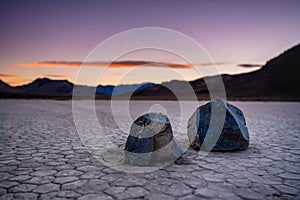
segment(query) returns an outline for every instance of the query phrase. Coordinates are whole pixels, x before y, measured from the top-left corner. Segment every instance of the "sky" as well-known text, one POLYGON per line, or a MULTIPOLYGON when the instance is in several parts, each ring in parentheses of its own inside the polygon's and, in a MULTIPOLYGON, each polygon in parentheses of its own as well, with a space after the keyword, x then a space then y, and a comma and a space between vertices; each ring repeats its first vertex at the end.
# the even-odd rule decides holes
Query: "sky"
MULTIPOLYGON (((150 27, 161 27, 178 31, 190 37, 200 44, 209 54, 216 66, 219 73, 236 74, 256 70, 267 61, 300 42, 300 28, 299 24, 300 14, 300 1, 279 0, 265 1, 256 0, 250 1, 231 0, 225 1, 217 0, 204 1, 198 0, 178 1, 174 0, 158 1, 130 0, 126 1, 68 0, 21 1, 15 0, 0 0, 0 79, 14 86, 28 83, 37 78, 46 77, 53 79, 66 79, 74 83, 81 64, 94 48, 100 43, 114 35, 133 28, 150 27)), ((180 79, 176 74, 182 74, 184 79, 192 80, 200 77, 193 67, 181 63, 177 63, 179 59, 167 52, 143 50, 123 56, 112 65, 99 80, 99 84, 127 84, 145 82, 159 82, 180 79), (148 61, 155 62, 146 66, 148 61), (161 66, 172 63, 169 67, 161 66), (134 67, 143 64, 138 68, 134 67)), ((98 60, 87 65, 101 68, 107 60, 98 60)), ((193 63, 199 67, 208 68, 213 67, 208 63, 193 63)), ((186 45, 182 44, 180 49, 188 54, 193 54, 186 45)), ((93 85, 88 76, 82 80, 81 84, 93 85)), ((115 45, 108 53, 114 54, 115 45)))

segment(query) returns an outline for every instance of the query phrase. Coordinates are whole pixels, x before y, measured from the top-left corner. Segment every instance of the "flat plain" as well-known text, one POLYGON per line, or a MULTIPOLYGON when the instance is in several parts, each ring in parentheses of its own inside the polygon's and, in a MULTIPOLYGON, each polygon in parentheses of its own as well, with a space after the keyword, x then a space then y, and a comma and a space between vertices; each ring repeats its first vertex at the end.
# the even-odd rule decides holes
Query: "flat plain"
MULTIPOLYGON (((76 129, 72 113, 72 101, 38 100, 0 100, 0 199, 186 199, 197 199, 201 198, 212 199, 300 199, 300 103, 290 102, 230 102, 243 110, 251 138, 248 150, 240 152, 211 152, 204 158, 199 156, 197 152, 189 150, 177 161, 161 169, 152 172, 142 173, 127 173, 110 168, 95 158, 82 143, 76 129)), ((130 123, 117 126, 112 115, 109 101, 96 101, 96 110, 98 120, 106 134, 119 148, 123 148, 130 128, 130 123)), ((182 116, 178 114, 180 106, 175 102, 169 101, 159 102, 135 101, 130 103, 129 109, 133 119, 139 115, 149 110, 158 110, 163 106, 170 118, 174 131, 174 135, 180 139, 180 134, 184 134, 182 130, 178 130, 178 124, 182 116)), ((200 106, 205 102, 199 102, 200 106)), ((196 108, 191 107, 191 111, 196 108)))

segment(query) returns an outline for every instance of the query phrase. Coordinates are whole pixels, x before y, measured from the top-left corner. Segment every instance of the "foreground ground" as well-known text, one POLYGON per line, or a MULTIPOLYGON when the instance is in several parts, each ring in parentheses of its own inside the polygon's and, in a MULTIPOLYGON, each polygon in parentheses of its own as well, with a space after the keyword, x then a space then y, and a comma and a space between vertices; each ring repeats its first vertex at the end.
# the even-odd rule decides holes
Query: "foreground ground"
MULTIPOLYGON (((196 152, 188 151, 176 163, 154 172, 136 174, 121 172, 108 168, 92 156, 82 145, 77 134, 72 115, 71 101, 33 100, 1 100, 0 105, 0 199, 123 199, 191 199, 208 198, 217 199, 300 199, 300 192, 300 103, 293 103, 235 102, 245 113, 251 138, 250 146, 247 151, 227 153, 210 153, 206 158, 200 158, 196 152)), ((97 103, 97 112, 107 112, 108 102, 101 101, 97 103)), ((121 144, 125 142, 126 135, 125 133, 120 137, 115 133, 116 140, 121 144)), ((173 102, 167 102, 169 107, 172 108, 173 102)))

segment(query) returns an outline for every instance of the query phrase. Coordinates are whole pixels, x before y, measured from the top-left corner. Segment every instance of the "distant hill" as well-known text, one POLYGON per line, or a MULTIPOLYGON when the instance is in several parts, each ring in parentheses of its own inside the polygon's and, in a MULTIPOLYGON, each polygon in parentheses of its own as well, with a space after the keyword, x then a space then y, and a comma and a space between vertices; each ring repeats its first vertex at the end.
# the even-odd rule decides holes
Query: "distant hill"
POLYGON ((13 97, 17 95, 20 95, 21 94, 19 90, 17 88, 13 87, 12 87, 6 83, 1 80, 0 81, 0 97, 13 97))
POLYGON ((107 96, 111 97, 112 96, 116 96, 124 94, 134 92, 132 91, 137 91, 142 90, 148 87, 156 85, 157 84, 151 83, 141 83, 143 84, 139 84, 123 85, 114 86, 110 85, 104 86, 101 85, 97 86, 97 92, 100 92, 107 96))
POLYGON ((224 81, 225 85, 227 94, 229 98, 251 98, 283 100, 300 100, 300 93, 299 89, 300 79, 300 44, 288 50, 274 58, 269 61, 259 70, 249 73, 232 76, 229 81, 224 81))
MULTIPOLYGON (((227 99, 234 100, 273 100, 300 101, 300 93, 299 89, 300 81, 300 44, 299 44, 267 62, 262 68, 256 71, 248 73, 235 75, 221 75, 226 91, 227 99)), ((77 86, 81 97, 85 97, 87 93, 97 91, 95 95, 97 99, 109 99, 112 95, 122 99, 125 95, 134 91, 134 93, 131 98, 138 100, 176 100, 176 96, 167 88, 176 88, 180 95, 186 99, 191 99, 190 95, 185 89, 186 85, 189 84, 193 89, 199 100, 209 100, 209 92, 206 85, 205 80, 216 84, 217 76, 203 78, 192 81, 188 83, 187 82, 175 80, 160 84, 147 83, 130 85, 108 86, 99 85, 97 88, 85 86, 77 86)), ((40 78, 30 83, 22 86, 12 87, 0 80, 0 98, 60 98, 67 99, 71 98, 74 84, 66 80, 53 80, 46 78, 40 78)))
POLYGON ((53 80, 46 78, 39 78, 34 81, 33 82, 26 85, 15 87, 24 94, 28 95, 45 96, 61 96, 63 97, 72 95, 73 86, 75 86, 73 84, 66 80, 53 80))

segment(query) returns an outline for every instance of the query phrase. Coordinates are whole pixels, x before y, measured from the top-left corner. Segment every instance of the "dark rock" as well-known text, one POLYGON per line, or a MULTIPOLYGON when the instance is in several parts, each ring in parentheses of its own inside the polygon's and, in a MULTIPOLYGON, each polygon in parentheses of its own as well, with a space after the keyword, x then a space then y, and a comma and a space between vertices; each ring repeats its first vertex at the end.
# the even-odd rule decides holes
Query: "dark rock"
POLYGON ((214 99, 214 100, 204 105, 199 107, 190 118, 188 122, 188 134, 191 145, 191 147, 197 150, 206 150, 221 151, 225 151, 244 150, 248 148, 249 144, 249 135, 248 130, 246 126, 246 122, 242 111, 238 108, 230 104, 223 100, 219 99, 214 99), (218 122, 222 123, 224 120, 224 126, 218 127, 214 127, 216 126, 213 120, 218 123, 218 122), (216 115, 212 116, 212 106, 213 108, 216 115), (215 142, 209 143, 208 141, 210 140, 215 142))
POLYGON ((163 114, 159 113, 148 113, 137 118, 134 122, 131 127, 130 134, 127 139, 125 147, 125 162, 133 165, 144 166, 154 165, 158 162, 166 162, 173 159, 174 160, 178 158, 182 153, 181 149, 174 139, 170 122, 167 116, 163 114))

